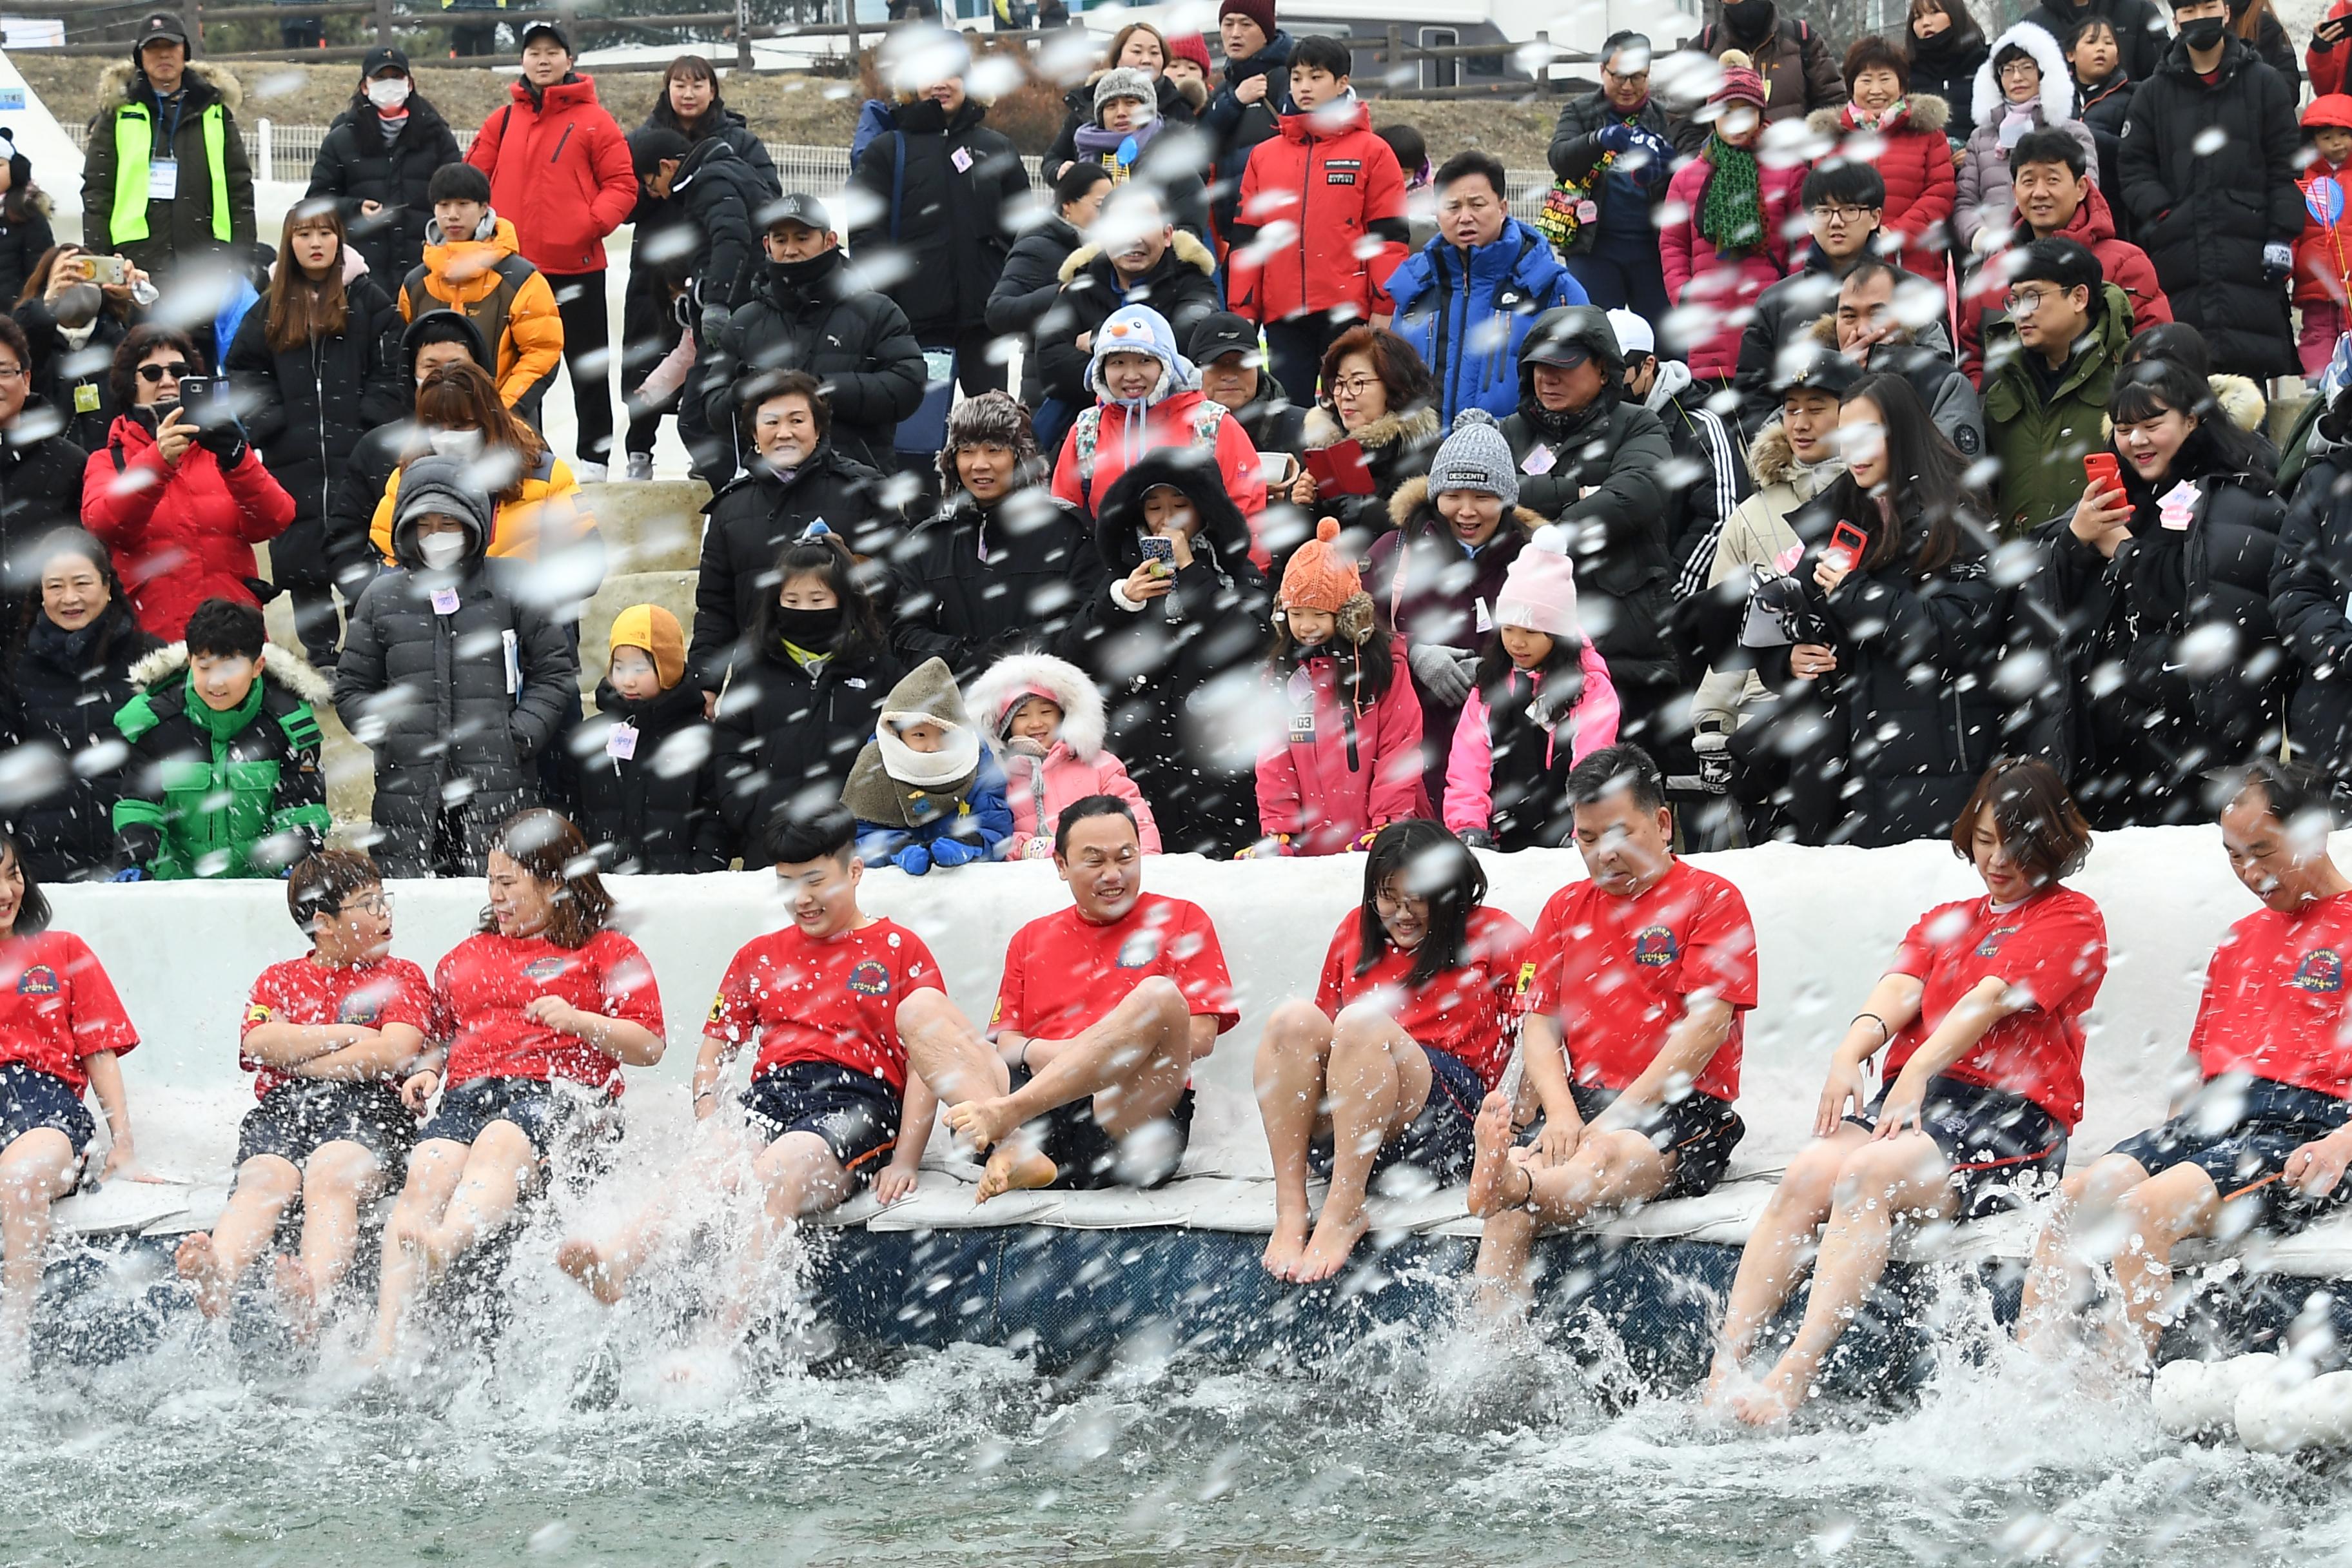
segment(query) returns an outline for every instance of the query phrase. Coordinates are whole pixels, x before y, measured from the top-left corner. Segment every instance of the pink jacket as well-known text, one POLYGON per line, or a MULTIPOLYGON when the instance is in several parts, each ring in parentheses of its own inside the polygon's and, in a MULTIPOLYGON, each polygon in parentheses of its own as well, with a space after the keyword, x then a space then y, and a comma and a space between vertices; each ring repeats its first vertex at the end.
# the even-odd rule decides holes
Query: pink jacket
POLYGON ((1728 381, 1737 367, 1740 338, 1759 294, 1789 273, 1790 258, 1786 228, 1797 211, 1805 166, 1759 167, 1765 234, 1762 247, 1736 259, 1719 259, 1714 245, 1698 231, 1696 212, 1714 166, 1700 156, 1683 165, 1671 179, 1664 210, 1682 215, 1660 228, 1661 258, 1668 299, 1676 306, 1703 307, 1714 313, 1715 329, 1694 344, 1685 360, 1696 379, 1728 381))
MULTIPOLYGON (((1493 749, 1483 693, 1474 690, 1467 700, 1454 735, 1447 765, 1444 823, 1452 831, 1486 830, 1491 824, 1493 749)), ((1590 641, 1581 647, 1580 662, 1584 689, 1566 719, 1572 726, 1570 766, 1591 752, 1616 742, 1621 708, 1606 663, 1590 641)), ((1547 768, 1556 767, 1557 726, 1546 752, 1547 768)))
POLYGON ((1292 671, 1286 684, 1291 716, 1286 737, 1271 742, 1260 752, 1255 771, 1261 832, 1290 836, 1286 854, 1317 856, 1345 852, 1364 834, 1396 821, 1428 816, 1429 806, 1422 777, 1423 712, 1407 671, 1402 639, 1395 644, 1395 672, 1389 687, 1369 710, 1358 715, 1339 691, 1336 658, 1314 658, 1292 671))
POLYGON ((1051 858, 1053 837, 1061 812, 1076 800, 1100 793, 1125 800, 1133 811, 1143 852, 1157 855, 1162 848, 1151 809, 1120 760, 1103 750, 1108 721, 1100 692, 1089 677, 1069 662, 1047 655, 1023 653, 1002 658, 969 685, 967 706, 995 753, 1006 779, 1006 797, 1014 823, 1004 858, 1051 858), (1063 710, 1063 723, 1043 758, 1015 748, 1004 739, 1012 714, 1031 696, 1044 696, 1063 710))

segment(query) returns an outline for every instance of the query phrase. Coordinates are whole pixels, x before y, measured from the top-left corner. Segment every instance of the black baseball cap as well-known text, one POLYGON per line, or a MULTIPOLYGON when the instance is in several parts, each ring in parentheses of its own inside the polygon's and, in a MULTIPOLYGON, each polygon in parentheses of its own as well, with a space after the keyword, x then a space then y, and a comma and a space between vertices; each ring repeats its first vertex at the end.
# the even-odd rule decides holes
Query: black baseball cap
POLYGON ((1196 366, 1209 364, 1223 355, 1236 351, 1245 353, 1253 365, 1262 368, 1265 361, 1257 326, 1235 312, 1214 312, 1196 323, 1187 347, 1187 355, 1196 366))
POLYGON ((543 35, 552 37, 568 56, 577 54, 566 34, 555 21, 541 20, 530 24, 526 27, 519 43, 519 49, 527 47, 534 38, 543 35))
POLYGON ((826 207, 814 196, 801 193, 793 193, 764 207, 760 215, 763 231, 770 231, 786 223, 795 224, 819 233, 834 233, 832 220, 826 207))
POLYGON ((1521 362, 1527 364, 1538 364, 1563 369, 1573 369, 1589 363, 1592 356, 1586 344, 1559 333, 1549 334, 1541 341, 1530 341, 1522 352, 1521 362))
POLYGON ((180 16, 174 13, 158 12, 150 15, 141 22, 134 44, 134 51, 150 42, 158 40, 175 41, 185 47, 192 47, 191 36, 180 16))
POLYGON ((404 74, 411 74, 410 60, 404 51, 395 47, 380 45, 368 52, 362 61, 362 75, 363 79, 371 79, 387 68, 395 68, 404 74))

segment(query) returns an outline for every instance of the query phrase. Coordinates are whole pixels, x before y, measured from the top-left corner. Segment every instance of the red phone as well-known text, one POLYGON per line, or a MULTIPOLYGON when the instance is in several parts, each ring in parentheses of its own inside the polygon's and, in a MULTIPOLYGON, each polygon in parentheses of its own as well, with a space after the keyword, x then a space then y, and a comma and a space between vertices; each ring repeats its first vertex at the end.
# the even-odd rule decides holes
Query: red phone
POLYGON ((2096 451, 2085 455, 2083 466, 2090 487, 2102 489, 2120 491, 2122 488, 2119 460, 2113 451, 2096 451))
POLYGON ((1851 573, 1858 564, 1867 546, 1867 536, 1860 530, 1850 523, 1840 522, 1834 528, 1831 543, 1822 554, 1822 560, 1836 566, 1843 573, 1851 573))

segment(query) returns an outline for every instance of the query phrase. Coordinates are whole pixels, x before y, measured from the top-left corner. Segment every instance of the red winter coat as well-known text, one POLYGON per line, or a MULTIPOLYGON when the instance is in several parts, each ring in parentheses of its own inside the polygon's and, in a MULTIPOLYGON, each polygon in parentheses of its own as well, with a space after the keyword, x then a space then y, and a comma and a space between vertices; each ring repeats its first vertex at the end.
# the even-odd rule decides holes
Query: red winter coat
POLYGON ((513 102, 487 117, 467 154, 467 161, 489 176, 494 209, 514 223, 522 257, 546 275, 569 276, 603 271, 607 264, 603 239, 631 217, 640 191, 625 134, 610 114, 600 107, 592 78, 574 76, 548 88, 536 104, 527 84, 518 79, 510 88, 513 102))
POLYGON ((1788 225, 1797 209, 1805 166, 1780 168, 1759 163, 1759 191, 1764 233, 1762 246, 1735 259, 1719 260, 1714 245, 1699 230, 1697 216, 1704 190, 1714 168, 1702 154, 1683 165, 1671 179, 1665 209, 1682 216, 1661 226, 1660 243, 1664 277, 1669 300, 1677 306, 1703 309, 1712 314, 1713 327, 1694 330, 1686 363, 1696 380, 1728 382, 1736 371, 1741 334, 1761 290, 1789 274, 1788 225))
MULTIPOLYGON (((2339 43, 2332 47, 2323 49, 2315 37, 2305 52, 2305 63, 2312 91, 2315 97, 2343 92, 2345 86, 2347 59, 2352 57, 2352 45, 2339 43)), ((2352 0, 2335 0, 2326 12, 2326 21, 2352 16, 2352 0)))
MULTIPOLYGON (((2315 179, 2330 177, 2352 197, 2352 163, 2341 167, 2331 166, 2315 151, 2296 183, 2305 194, 2304 227, 2294 245, 2294 301, 2299 304, 2346 303, 2347 292, 2347 273, 2352 273, 2352 212, 2331 225, 2317 220, 2308 195, 2315 179)), ((2352 129, 2352 97, 2333 91, 2320 95, 2303 110, 2301 120, 2307 142, 2315 127, 2352 129)))
POLYGON ((1391 149, 1370 129, 1369 110, 1354 102, 1346 120, 1335 128, 1339 107, 1280 117, 1280 134, 1256 144, 1248 156, 1230 237, 1230 309, 1260 322, 1344 308, 1360 318, 1391 311, 1383 284, 1409 253, 1404 181, 1391 149), (1269 250, 1260 245, 1261 231, 1280 224, 1289 237, 1269 250))
MULTIPOLYGON (((2150 258, 2137 246, 2117 237, 2112 210, 2096 184, 2090 184, 2074 218, 2059 236, 2089 247, 2100 261, 2105 280, 2122 289, 2131 300, 2134 332, 2175 320, 2150 258)), ((1980 386, 1983 379, 1982 317, 1987 309, 1998 308, 2006 287, 2001 268, 1980 264, 1959 301, 1961 368, 1980 386)), ((2032 231, 2021 221, 2012 235, 2011 245, 2030 242, 2032 231)))
POLYGON ((114 419, 107 446, 90 454, 83 480, 82 521, 109 547, 142 629, 170 643, 182 638, 190 614, 208 598, 221 597, 249 605, 259 603, 247 583, 259 575, 253 545, 277 537, 292 522, 296 504, 251 448, 227 471, 205 447, 191 446, 174 468, 164 462, 152 433, 127 413, 114 419))
POLYGON ((1404 641, 1394 641, 1394 671, 1389 687, 1370 707, 1359 714, 1339 689, 1338 660, 1328 657, 1309 658, 1289 672, 1285 689, 1289 723, 1286 737, 1268 742, 1256 763, 1256 790, 1262 833, 1289 835, 1288 855, 1317 856, 1346 852, 1365 834, 1393 822, 1432 815, 1423 782, 1423 712, 1407 669, 1404 641))
POLYGON ((1809 117, 1808 125, 1817 134, 1842 141, 1852 136, 1853 155, 1864 155, 1880 175, 1886 189, 1882 230, 1904 242, 1899 266, 1921 277, 1938 281, 1946 276, 1949 222, 1955 206, 1956 181, 1952 148, 1945 133, 1949 119, 1948 104, 1939 96, 1920 93, 1908 99, 1906 108, 1887 124, 1874 132, 1857 131, 1853 105, 1835 110, 1818 110, 1809 117))

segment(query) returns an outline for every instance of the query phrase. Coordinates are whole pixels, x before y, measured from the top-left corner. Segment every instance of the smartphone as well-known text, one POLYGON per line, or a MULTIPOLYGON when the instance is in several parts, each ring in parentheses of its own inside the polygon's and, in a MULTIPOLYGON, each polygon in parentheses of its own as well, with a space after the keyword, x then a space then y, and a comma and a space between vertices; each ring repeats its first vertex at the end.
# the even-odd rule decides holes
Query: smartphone
POLYGON ((128 283, 130 275, 129 264, 120 257, 86 254, 85 258, 89 264, 92 280, 103 286, 119 286, 128 283))
POLYGON ((1822 560, 1836 566, 1841 572, 1851 573, 1858 564, 1867 546, 1867 536, 1850 523, 1839 522, 1833 531, 1832 542, 1822 554, 1822 560))
POLYGON ((191 419, 196 416, 199 402, 212 395, 213 383, 210 378, 200 376, 187 376, 180 379, 177 384, 179 403, 188 411, 191 419))
POLYGON ((1164 536, 1150 535, 1139 541, 1145 561, 1155 563, 1155 575, 1170 575, 1174 568, 1174 541, 1164 536))
POLYGON ((2121 491, 2122 487, 2118 457, 2112 451, 2095 451, 2084 456, 2084 468, 2089 486, 2102 489, 2121 491))

